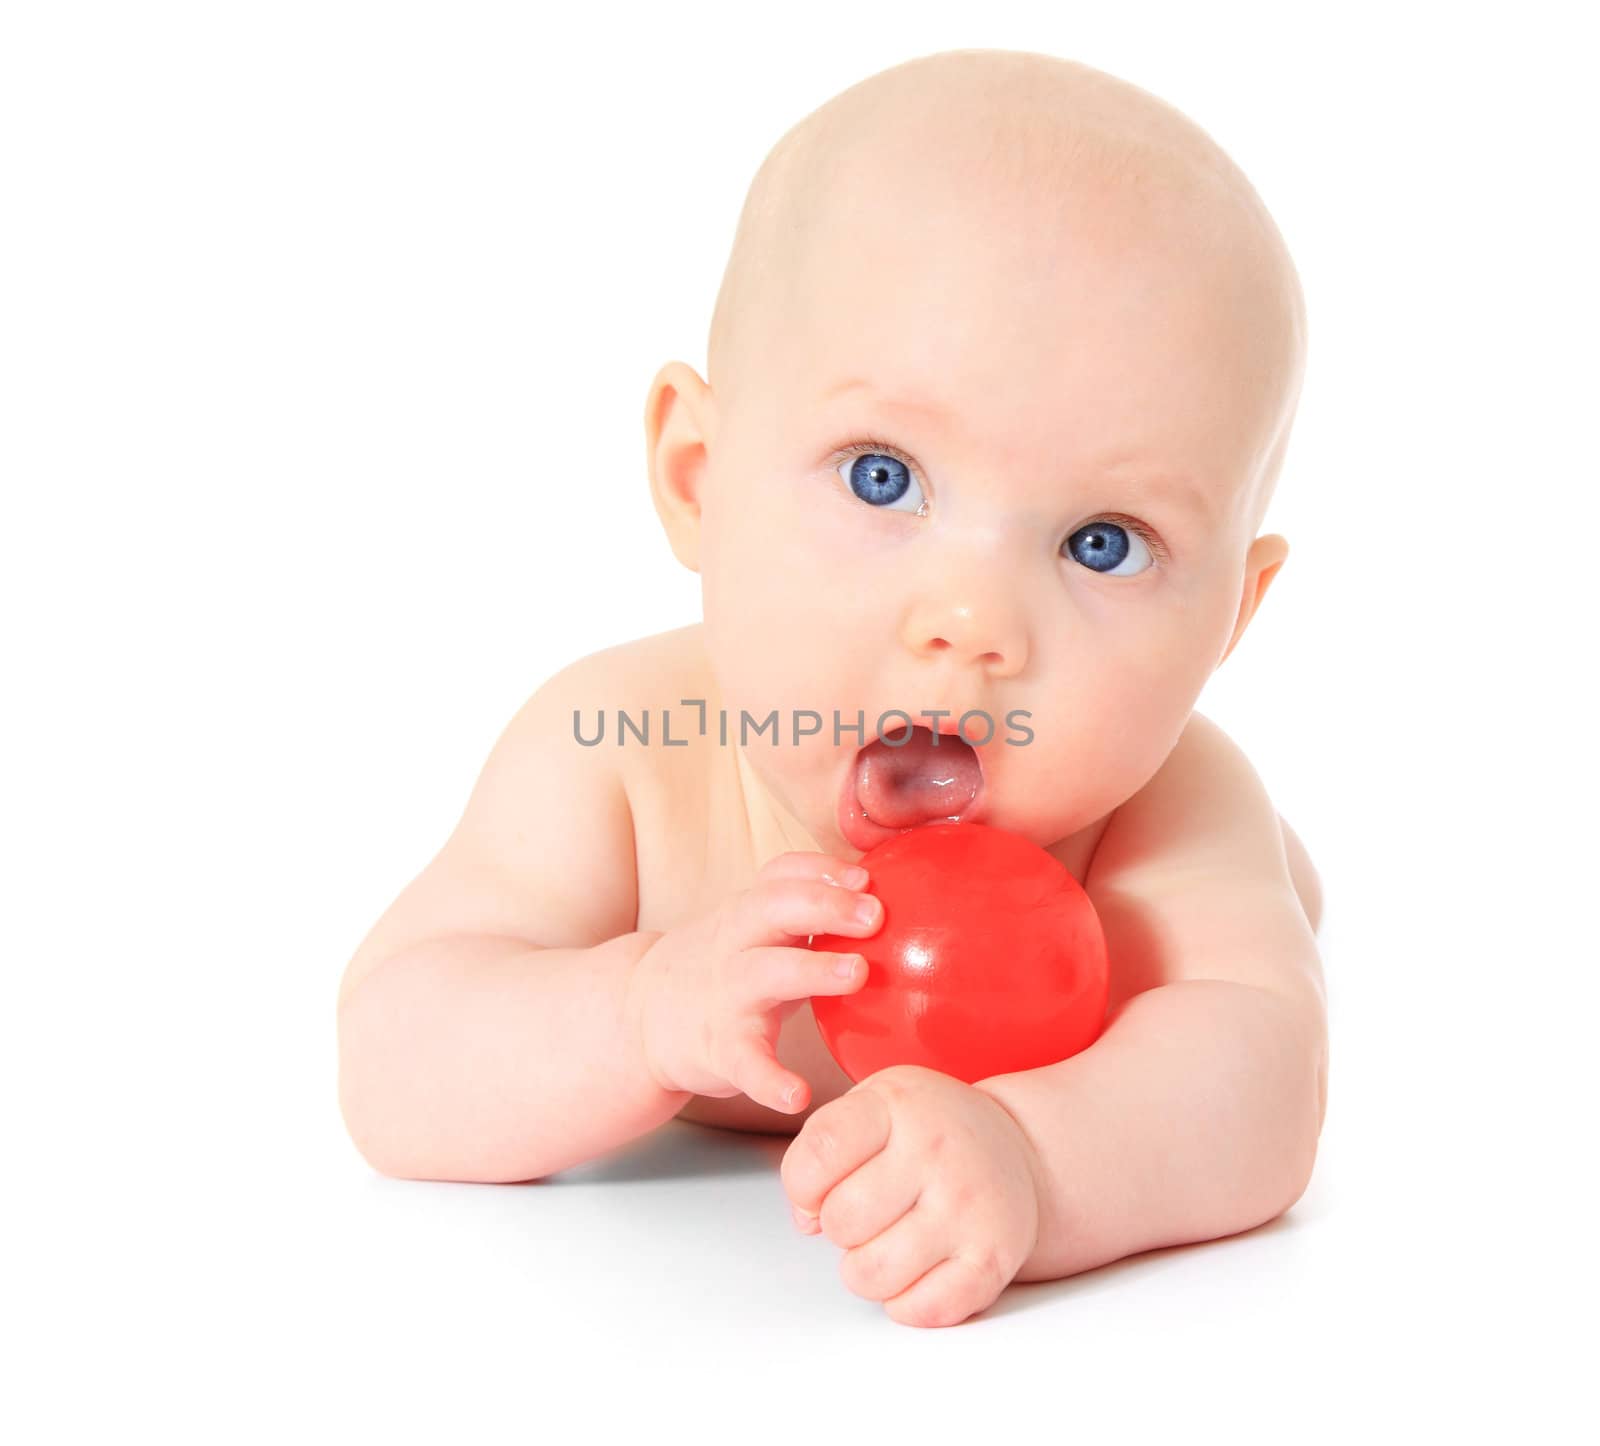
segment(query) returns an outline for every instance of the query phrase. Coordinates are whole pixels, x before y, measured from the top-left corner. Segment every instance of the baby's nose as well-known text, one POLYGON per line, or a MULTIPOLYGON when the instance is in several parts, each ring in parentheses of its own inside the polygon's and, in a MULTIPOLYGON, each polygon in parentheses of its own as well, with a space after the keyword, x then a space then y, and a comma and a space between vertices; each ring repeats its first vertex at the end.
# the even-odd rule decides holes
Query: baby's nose
POLYGON ((983 600, 969 597, 919 604, 908 611, 901 631, 902 641, 915 655, 932 658, 947 654, 962 665, 975 665, 995 677, 1012 677, 1021 671, 1028 659, 1027 631, 1015 609, 995 599, 983 600))

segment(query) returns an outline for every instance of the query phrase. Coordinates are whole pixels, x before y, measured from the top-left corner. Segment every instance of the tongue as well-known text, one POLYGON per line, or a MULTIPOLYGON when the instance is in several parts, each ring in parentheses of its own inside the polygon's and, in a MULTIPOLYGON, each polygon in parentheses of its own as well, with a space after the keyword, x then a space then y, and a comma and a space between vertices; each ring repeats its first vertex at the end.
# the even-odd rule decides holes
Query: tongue
MULTIPOLYGON (((967 743, 956 735, 941 735, 936 745, 930 730, 918 724, 907 741, 891 743, 879 738, 858 753, 855 795, 871 821, 888 828, 908 828, 935 819, 945 819, 959 815, 977 793, 981 777, 977 755, 967 743)), ((903 739, 904 729, 892 736, 903 739)))

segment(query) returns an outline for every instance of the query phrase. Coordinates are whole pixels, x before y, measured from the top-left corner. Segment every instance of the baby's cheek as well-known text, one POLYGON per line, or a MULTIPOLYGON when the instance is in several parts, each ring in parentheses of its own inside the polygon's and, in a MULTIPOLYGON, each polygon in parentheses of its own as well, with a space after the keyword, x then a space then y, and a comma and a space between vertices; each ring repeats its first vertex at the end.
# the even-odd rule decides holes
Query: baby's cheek
POLYGON ((835 671, 831 664, 844 644, 859 636, 870 622, 874 603, 873 589, 862 582, 874 576, 871 562, 841 529, 798 517, 790 528, 751 527, 738 542, 709 560, 702 577, 702 593, 708 628, 738 648, 747 663, 766 662, 773 677, 807 680, 811 685, 825 684, 835 671))
POLYGON ((1172 689, 1171 680, 1152 679, 1133 667, 1071 669, 1053 675, 1049 688, 1035 691, 1020 703, 1032 713, 1001 736, 1016 738, 1024 726, 1032 731, 1032 740, 1000 749, 997 762, 1005 771, 1003 792, 1015 808, 1027 812, 1040 829, 1084 827, 1131 796, 1154 773, 1174 745, 1191 708, 1182 689, 1172 689))
POLYGON ((1179 640, 1153 636, 1128 640, 1120 651, 1120 665, 1110 674, 1103 698, 1104 705, 1095 715, 1098 733, 1109 741, 1121 736, 1125 751, 1136 753, 1170 747, 1190 710, 1207 673, 1191 654, 1185 652, 1179 640))

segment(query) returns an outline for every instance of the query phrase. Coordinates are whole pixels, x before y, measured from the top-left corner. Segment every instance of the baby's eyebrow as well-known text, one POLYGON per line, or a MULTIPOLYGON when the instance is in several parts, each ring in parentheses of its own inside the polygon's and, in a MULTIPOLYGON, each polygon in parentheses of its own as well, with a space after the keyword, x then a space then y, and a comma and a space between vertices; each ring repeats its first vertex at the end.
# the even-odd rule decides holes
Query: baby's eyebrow
POLYGON ((1208 522, 1212 519, 1212 502, 1207 493, 1184 476, 1162 470, 1142 471, 1131 473, 1127 480, 1132 486, 1150 496, 1164 498, 1188 510, 1197 521, 1208 522))
MULTIPOLYGON (((1103 470, 1125 469, 1127 481, 1138 490, 1153 498, 1159 496, 1185 508, 1199 521, 1210 522, 1212 515, 1212 503, 1207 493, 1182 474, 1161 466, 1146 468, 1139 466, 1139 458, 1128 454, 1106 454, 1102 461, 1103 470)), ((935 402, 912 398, 897 398, 877 393, 871 382, 864 377, 850 377, 823 393, 821 400, 827 403, 851 391, 864 390, 872 393, 874 404, 882 408, 922 416, 941 422, 948 422, 952 415, 947 408, 935 402)))
MULTIPOLYGON (((877 405, 889 409, 919 414, 941 421, 949 420, 950 414, 946 408, 936 403, 909 398, 901 399, 875 394, 873 399, 877 405)), ((827 403, 852 390, 866 390, 873 393, 874 389, 868 378, 852 377, 839 383, 823 394, 821 400, 827 403)))

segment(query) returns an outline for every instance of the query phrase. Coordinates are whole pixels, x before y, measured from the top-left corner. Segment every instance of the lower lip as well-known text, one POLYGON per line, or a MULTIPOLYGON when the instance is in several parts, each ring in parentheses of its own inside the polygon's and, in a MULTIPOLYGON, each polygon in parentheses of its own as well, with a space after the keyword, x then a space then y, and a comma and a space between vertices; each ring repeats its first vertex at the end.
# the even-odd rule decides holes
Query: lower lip
MULTIPOLYGON (((852 847, 864 853, 886 840, 909 830, 886 827, 870 819, 856 796, 856 758, 854 754, 849 760, 837 799, 836 820, 840 834, 852 847)), ((985 796, 986 786, 980 757, 978 789, 961 813, 950 818, 927 820, 925 826, 948 822, 976 822, 985 796)))

